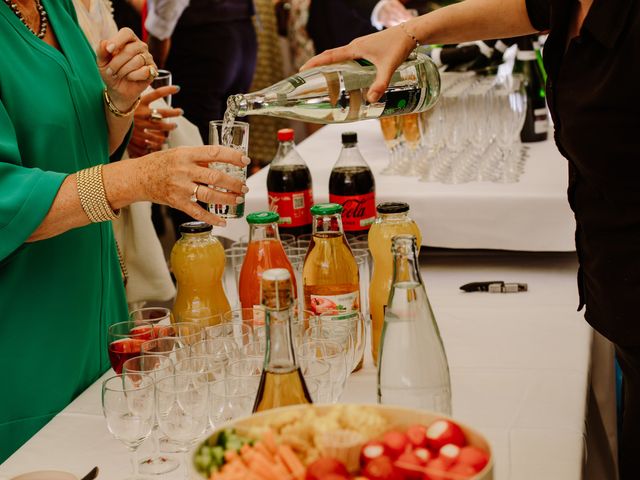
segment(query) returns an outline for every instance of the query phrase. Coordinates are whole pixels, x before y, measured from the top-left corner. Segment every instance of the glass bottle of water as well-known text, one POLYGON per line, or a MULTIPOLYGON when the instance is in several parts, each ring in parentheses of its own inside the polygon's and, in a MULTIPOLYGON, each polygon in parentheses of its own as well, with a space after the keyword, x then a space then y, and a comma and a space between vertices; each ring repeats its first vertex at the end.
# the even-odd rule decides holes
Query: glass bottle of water
POLYGON ((439 331, 420 275, 415 236, 407 234, 394 236, 392 242, 392 250, 394 258, 394 270, 393 283, 385 313, 378 367, 378 403, 398 405, 429 410, 449 415, 451 414, 451 389, 448 363, 439 331))
POLYGON ((390 115, 397 115, 423 111, 434 106, 440 94, 440 77, 437 68, 428 55, 415 51, 411 55, 394 73, 385 94, 376 103, 369 103, 366 99, 367 92, 376 77, 376 67, 366 60, 356 60, 318 67, 298 73, 258 92, 232 96, 228 98, 227 116, 266 115, 287 118, 317 123, 342 123, 390 115))

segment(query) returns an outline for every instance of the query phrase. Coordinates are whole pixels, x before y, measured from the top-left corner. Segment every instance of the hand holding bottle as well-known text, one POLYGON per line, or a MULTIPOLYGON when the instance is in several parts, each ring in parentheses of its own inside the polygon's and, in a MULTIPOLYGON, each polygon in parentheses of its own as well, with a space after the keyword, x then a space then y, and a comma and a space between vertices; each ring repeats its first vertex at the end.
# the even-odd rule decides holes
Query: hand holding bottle
POLYGON ((302 66, 301 70, 306 70, 315 67, 357 59, 366 59, 377 67, 376 79, 368 91, 367 100, 372 103, 378 101, 385 91, 395 70, 400 66, 416 46, 415 42, 406 32, 412 32, 411 21, 373 34, 357 38, 345 46, 328 50, 312 58, 302 66))

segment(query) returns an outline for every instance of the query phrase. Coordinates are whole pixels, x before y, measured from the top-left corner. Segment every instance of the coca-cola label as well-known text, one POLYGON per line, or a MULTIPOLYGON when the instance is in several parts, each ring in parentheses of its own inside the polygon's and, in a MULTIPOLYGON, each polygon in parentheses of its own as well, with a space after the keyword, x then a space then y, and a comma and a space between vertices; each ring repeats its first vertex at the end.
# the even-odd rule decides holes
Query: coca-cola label
POLYGON ((310 295, 311 310, 317 315, 326 314, 339 314, 357 311, 359 308, 359 291, 335 295, 310 295))
POLYGON ((338 203, 343 206, 342 219, 343 227, 346 232, 367 231, 375 220, 376 216, 375 199, 375 192, 371 192, 363 195, 348 196, 344 196, 332 194, 329 195, 329 201, 332 203, 338 203))
POLYGON ((310 209, 313 204, 313 196, 312 189, 308 189, 303 191, 291 192, 268 192, 270 210, 279 214, 280 218, 280 224, 290 227, 297 227, 312 224, 312 218, 310 209))

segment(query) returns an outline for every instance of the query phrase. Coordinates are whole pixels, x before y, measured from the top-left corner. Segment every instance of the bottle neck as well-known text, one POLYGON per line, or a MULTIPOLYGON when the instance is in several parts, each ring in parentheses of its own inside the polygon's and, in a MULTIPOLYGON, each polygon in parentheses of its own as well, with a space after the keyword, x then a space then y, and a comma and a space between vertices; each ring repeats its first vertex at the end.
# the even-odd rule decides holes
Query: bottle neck
POLYGON ((295 145, 293 141, 280 141, 278 147, 275 158, 272 163, 273 165, 278 164, 284 163, 285 159, 294 149, 295 145))
POLYGON ((341 152, 337 161, 335 165, 336 167, 353 166, 368 166, 359 149, 357 143, 344 143, 341 152))
POLYGON ((342 219, 340 214, 335 214, 333 215, 317 215, 313 217, 313 229, 312 231, 314 235, 321 233, 333 233, 342 235, 344 232, 342 223, 342 219))
POLYGON ((293 312, 292 308, 288 308, 280 310, 272 309, 266 306, 266 347, 264 365, 264 369, 271 372, 276 372, 285 373, 295 370, 298 366, 296 360, 292 342, 291 327, 291 316, 293 312))
POLYGON ((422 281, 419 269, 419 262, 414 242, 404 242, 400 246, 396 242, 393 247, 394 263, 393 284, 401 283, 422 284, 422 281))
POLYGON ((279 240, 279 234, 277 224, 273 223, 268 224, 251 224, 250 229, 249 242, 265 240, 273 239, 275 240, 279 240))

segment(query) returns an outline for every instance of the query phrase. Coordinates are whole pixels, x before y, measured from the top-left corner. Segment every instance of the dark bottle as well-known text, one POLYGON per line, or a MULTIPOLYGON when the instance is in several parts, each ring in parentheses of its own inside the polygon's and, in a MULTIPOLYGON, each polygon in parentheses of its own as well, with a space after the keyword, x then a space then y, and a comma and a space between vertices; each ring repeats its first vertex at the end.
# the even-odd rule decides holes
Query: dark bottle
POLYGON ((291 277, 289 271, 285 269, 278 268, 267 270, 263 273, 261 287, 262 304, 265 310, 266 332, 266 346, 264 364, 254 406, 252 412, 257 412, 284 406, 313 403, 299 366, 296 361, 291 335, 291 319, 294 313, 294 306, 291 277))
POLYGON ((447 45, 443 47, 437 47, 431 50, 430 55, 438 67, 446 66, 448 71, 481 71, 490 66, 494 54, 493 41, 477 41, 472 43, 467 43, 456 45, 447 45))
POLYGON ((286 233, 295 235, 310 234, 312 227, 312 218, 310 209, 313 204, 312 179, 310 171, 305 162, 296 150, 294 142, 294 131, 290 129, 280 129, 278 133, 279 146, 275 157, 270 165, 267 180, 267 186, 270 210, 278 213, 280 217, 279 229, 280 233, 286 233))
POLYGON ((342 150, 331 172, 329 183, 329 202, 339 204, 343 207, 342 220, 345 233, 355 235, 367 232, 376 218, 375 197, 375 180, 370 168, 357 147, 357 134, 353 132, 344 132, 342 136, 342 150))
POLYGON ((518 50, 516 60, 514 67, 514 73, 518 73, 522 74, 524 79, 527 97, 527 109, 524 124, 521 131, 521 138, 522 142, 532 142, 543 141, 547 139, 548 129, 548 116, 546 103, 544 73, 542 64, 538 61, 538 57, 535 45, 531 37, 524 37, 518 40, 518 50))

